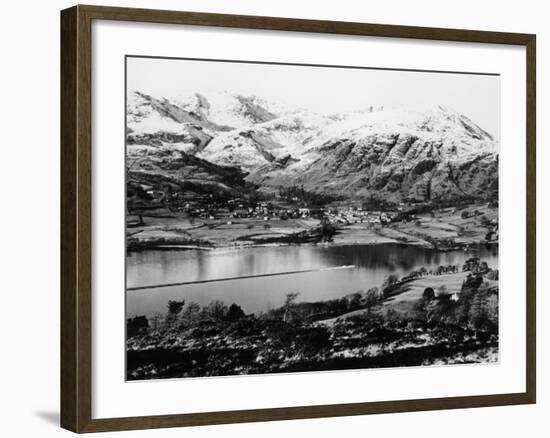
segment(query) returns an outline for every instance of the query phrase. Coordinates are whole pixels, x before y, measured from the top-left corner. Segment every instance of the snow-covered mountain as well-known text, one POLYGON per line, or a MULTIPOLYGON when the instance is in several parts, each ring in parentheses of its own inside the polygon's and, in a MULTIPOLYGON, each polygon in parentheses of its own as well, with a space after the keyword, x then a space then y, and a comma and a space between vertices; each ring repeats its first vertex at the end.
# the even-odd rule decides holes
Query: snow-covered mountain
POLYGON ((285 108, 252 96, 243 96, 221 93, 209 95, 199 94, 169 99, 150 96, 137 92, 129 92, 127 102, 128 158, 135 160, 138 156, 143 164, 160 153, 188 154, 221 167, 237 167, 248 174, 247 180, 260 185, 263 190, 275 190, 278 186, 303 185, 306 190, 344 196, 368 196, 373 194, 391 201, 440 199, 445 200, 469 196, 490 198, 498 190, 498 144, 491 135, 465 116, 450 109, 435 105, 422 107, 378 110, 368 109, 347 114, 326 115, 285 108))

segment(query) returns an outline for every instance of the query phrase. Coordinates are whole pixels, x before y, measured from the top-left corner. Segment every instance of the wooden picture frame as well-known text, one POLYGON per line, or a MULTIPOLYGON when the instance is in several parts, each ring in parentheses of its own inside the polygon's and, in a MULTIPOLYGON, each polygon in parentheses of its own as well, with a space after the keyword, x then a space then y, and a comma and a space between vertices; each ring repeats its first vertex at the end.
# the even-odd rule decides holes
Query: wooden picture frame
POLYGON ((535 142, 536 80, 535 75, 536 35, 526 34, 431 28, 267 17, 88 6, 78 6, 61 11, 61 426, 76 433, 187 426, 313 418, 524 404, 536 403, 536 244, 535 240, 536 214, 536 171, 535 142), (92 419, 92 272, 91 268, 92 226, 92 158, 91 154, 92 114, 91 71, 92 67, 91 28, 93 20, 105 20, 286 31, 462 42, 470 42, 524 46, 526 50, 526 68, 527 87, 525 91, 526 107, 527 200, 526 273, 526 391, 521 393, 325 405, 170 415, 92 419))

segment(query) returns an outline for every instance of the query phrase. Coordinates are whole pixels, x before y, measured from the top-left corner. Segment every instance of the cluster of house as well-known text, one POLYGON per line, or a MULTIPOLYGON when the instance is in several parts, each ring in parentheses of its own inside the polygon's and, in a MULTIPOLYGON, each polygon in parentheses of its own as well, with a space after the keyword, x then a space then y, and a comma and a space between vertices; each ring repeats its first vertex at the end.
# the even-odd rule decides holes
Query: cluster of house
POLYGON ((279 208, 274 208, 271 203, 261 202, 254 206, 245 207, 241 204, 237 205, 237 208, 231 210, 229 217, 232 218, 260 218, 267 221, 273 219, 277 219, 286 220, 290 218, 299 219, 305 219, 313 217, 319 217, 323 214, 322 210, 318 210, 307 208, 295 208, 291 209, 279 208))
POLYGON ((209 219, 216 219, 220 214, 230 220, 241 218, 252 218, 261 219, 267 221, 275 219, 285 220, 290 219, 304 219, 313 218, 317 219, 326 218, 330 223, 346 225, 355 224, 387 224, 393 221, 397 216, 399 212, 368 211, 361 208, 343 207, 328 209, 315 209, 306 207, 292 208, 276 208, 272 203, 266 202, 259 202, 255 204, 249 204, 238 199, 228 201, 223 205, 192 205, 188 202, 183 208, 188 212, 198 217, 209 219))
POLYGON ((300 218, 305 219, 313 217, 319 218, 323 216, 323 211, 309 208, 296 208, 288 209, 275 207, 269 202, 248 203, 239 199, 219 203, 210 203, 202 201, 198 202, 188 202, 183 206, 182 210, 196 217, 208 219, 215 219, 221 216, 229 219, 246 218, 252 218, 267 220, 278 219, 286 220, 290 218, 300 218))
MULTIPOLYGON (((196 195, 186 197, 186 201, 175 208, 179 211, 186 212, 195 217, 213 220, 221 216, 230 220, 241 218, 255 218, 267 221, 275 219, 305 219, 312 218, 319 219, 326 218, 330 223, 347 225, 363 223, 370 224, 387 224, 393 221, 399 213, 399 209, 394 212, 390 212, 366 210, 361 207, 345 206, 327 209, 303 207, 287 208, 274 206, 272 202, 250 202, 241 198, 226 200, 217 200, 211 195, 196 195)), ((147 187, 149 194, 159 202, 166 199, 167 193, 154 191, 147 187)), ((172 198, 178 193, 168 193, 172 198)))
POLYGON ((279 219, 285 220, 291 218, 298 219, 319 218, 326 218, 330 223, 347 225, 363 223, 372 224, 388 224, 397 216, 398 212, 367 211, 360 208, 356 208, 342 207, 334 209, 315 209, 304 207, 290 209, 280 208, 274 208, 271 203, 261 202, 253 207, 245 207, 241 204, 237 204, 235 208, 230 212, 229 218, 263 218, 264 220, 279 219))
POLYGON ((331 223, 344 224, 344 225, 361 223, 374 224, 387 224, 393 221, 393 219, 397 216, 398 212, 365 211, 361 207, 355 208, 347 208, 343 207, 338 209, 325 212, 326 216, 331 223))

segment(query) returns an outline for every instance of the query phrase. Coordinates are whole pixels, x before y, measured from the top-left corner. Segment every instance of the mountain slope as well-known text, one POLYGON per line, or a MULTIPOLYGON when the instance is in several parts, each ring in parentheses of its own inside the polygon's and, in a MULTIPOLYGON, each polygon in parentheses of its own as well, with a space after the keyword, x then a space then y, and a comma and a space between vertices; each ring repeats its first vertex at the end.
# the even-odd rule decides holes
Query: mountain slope
POLYGON ((230 198, 250 192, 253 188, 244 179, 245 174, 239 169, 234 167, 222 167, 179 150, 173 150, 168 147, 161 147, 156 150, 154 154, 138 155, 132 154, 127 157, 127 175, 128 205, 130 210, 138 206, 169 204, 174 201, 181 206, 179 197, 183 195, 187 200, 209 196, 230 198))
POLYGON ((306 190, 336 195, 343 194, 363 197, 372 195, 394 202, 405 200, 448 200, 470 197, 490 198, 495 196, 498 189, 498 156, 496 152, 496 143, 491 136, 464 116, 440 107, 429 107, 411 111, 382 112, 362 115, 330 124, 313 140, 309 142, 302 152, 259 167, 248 178, 256 183, 272 187, 294 185, 303 185, 306 190))
MULTIPOLYGON (((308 191, 348 197, 379 197, 391 202, 436 200, 449 201, 464 198, 494 198, 498 191, 498 145, 491 135, 465 116, 437 105, 395 110, 359 111, 350 114, 320 115, 298 110, 277 110, 260 99, 226 94, 210 96, 200 94, 172 100, 159 99, 133 91, 128 98, 128 155, 143 155, 146 160, 156 160, 167 151, 182 153, 215 165, 215 169, 237 168, 248 174, 247 181, 257 184, 265 191, 276 191, 279 186, 302 186, 308 191)), ((200 177, 208 179, 201 168, 200 177)))

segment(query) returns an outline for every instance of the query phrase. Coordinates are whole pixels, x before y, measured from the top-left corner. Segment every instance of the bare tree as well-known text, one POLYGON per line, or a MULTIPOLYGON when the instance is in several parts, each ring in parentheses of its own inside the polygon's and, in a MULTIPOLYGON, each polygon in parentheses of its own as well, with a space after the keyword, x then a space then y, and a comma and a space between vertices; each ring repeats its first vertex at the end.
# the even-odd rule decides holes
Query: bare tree
POLYGON ((283 321, 287 323, 291 315, 292 308, 299 294, 298 292, 291 292, 286 294, 284 306, 284 310, 283 321))
POLYGON ((185 304, 185 300, 178 301, 176 300, 169 300, 167 307, 168 307, 167 321, 169 322, 173 322, 177 321, 178 317, 178 316, 181 312, 182 311, 185 304))
POLYGON ((365 297, 365 305, 367 309, 367 313, 368 311, 370 314, 371 309, 377 304, 380 298, 379 290, 378 287, 372 287, 366 292, 365 297))

